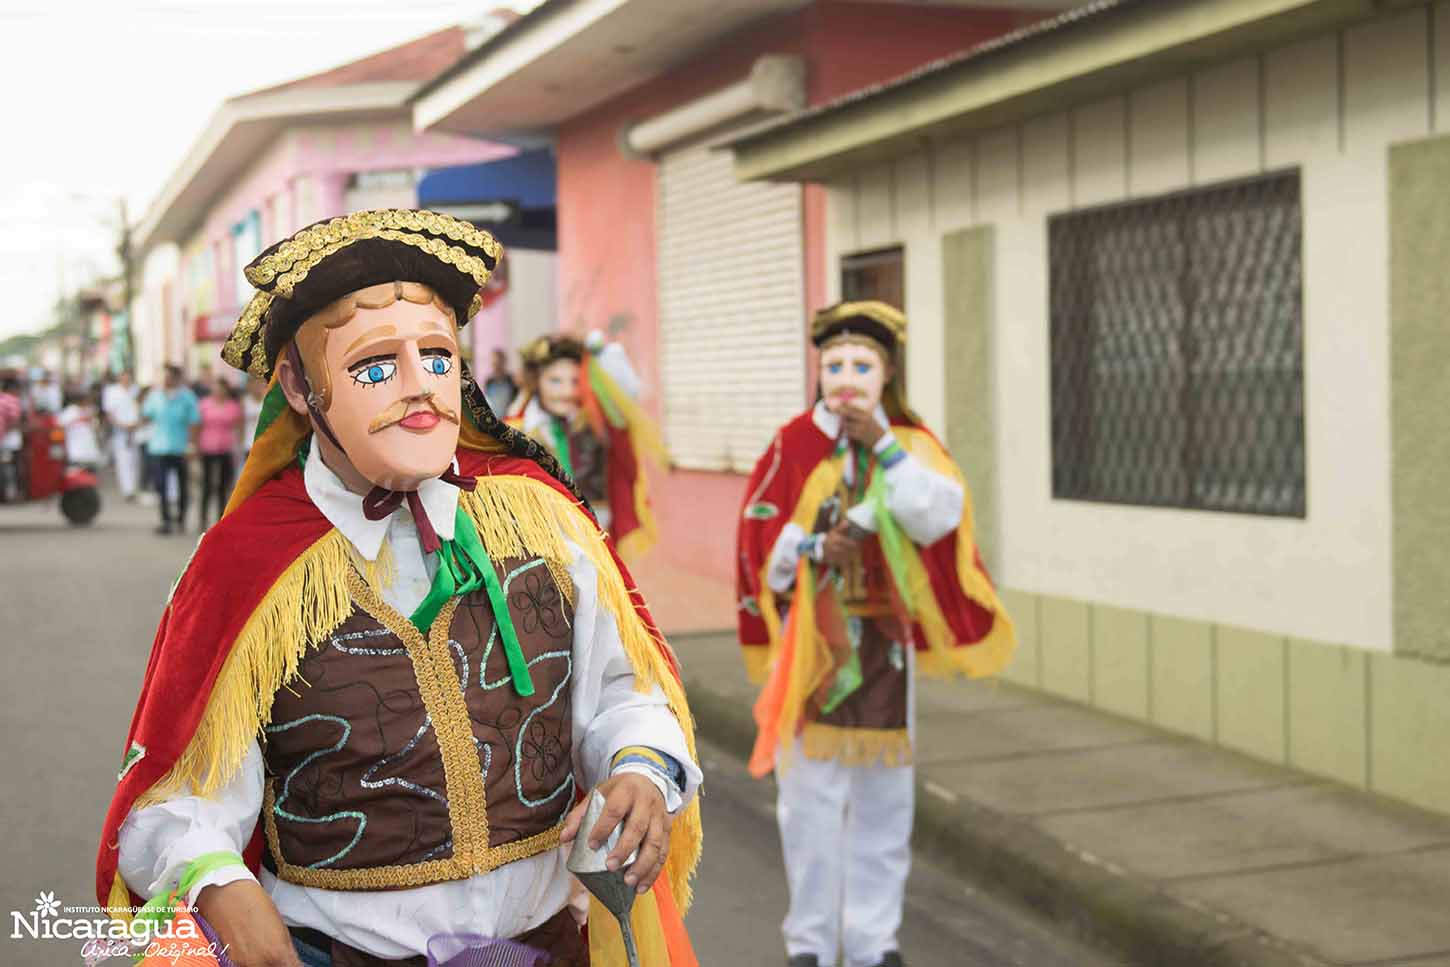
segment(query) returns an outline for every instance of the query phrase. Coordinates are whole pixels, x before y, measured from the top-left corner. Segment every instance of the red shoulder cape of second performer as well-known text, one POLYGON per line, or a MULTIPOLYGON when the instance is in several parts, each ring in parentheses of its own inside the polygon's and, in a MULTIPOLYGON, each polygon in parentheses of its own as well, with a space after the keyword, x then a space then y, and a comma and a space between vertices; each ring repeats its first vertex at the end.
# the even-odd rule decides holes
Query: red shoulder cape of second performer
MULTIPOLYGON (((810 408, 783 425, 751 473, 738 523, 736 570, 738 633, 753 679, 762 680, 774 637, 779 637, 780 623, 774 598, 763 585, 763 575, 775 542, 787 523, 800 514, 807 483, 819 466, 834 454, 837 443, 818 428, 810 408)), ((1005 654, 1009 656, 1014 635, 972 540, 969 493, 961 527, 918 552, 949 641, 942 643, 951 649, 968 649, 991 638, 995 653, 998 639, 1006 639, 1005 654)), ((905 418, 892 418, 892 426, 910 449, 935 462, 931 469, 960 474, 937 438, 921 424, 905 418)), ((928 651, 929 635, 916 634, 917 651, 928 651)), ((976 662, 968 661, 966 667, 977 674, 976 662)))

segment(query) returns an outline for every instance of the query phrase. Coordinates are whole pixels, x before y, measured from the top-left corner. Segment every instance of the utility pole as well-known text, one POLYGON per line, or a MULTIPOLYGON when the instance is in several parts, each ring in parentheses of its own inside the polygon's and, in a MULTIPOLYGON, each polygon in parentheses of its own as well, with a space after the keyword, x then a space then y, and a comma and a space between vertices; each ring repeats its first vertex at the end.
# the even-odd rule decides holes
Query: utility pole
POLYGON ((118 200, 119 234, 117 251, 122 273, 124 307, 127 323, 123 334, 117 333, 113 335, 120 337, 120 349, 119 356, 122 369, 130 369, 134 366, 133 349, 133 328, 136 322, 131 316, 134 293, 134 275, 132 237, 125 198, 123 194, 118 200))

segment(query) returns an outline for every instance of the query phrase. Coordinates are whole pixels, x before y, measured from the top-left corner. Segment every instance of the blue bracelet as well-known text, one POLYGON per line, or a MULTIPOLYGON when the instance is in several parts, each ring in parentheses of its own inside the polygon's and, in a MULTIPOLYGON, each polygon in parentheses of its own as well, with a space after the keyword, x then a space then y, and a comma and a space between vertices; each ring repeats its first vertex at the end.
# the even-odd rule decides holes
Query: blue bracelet
POLYGON ((883 469, 889 469, 907 458, 907 454, 898 441, 893 440, 877 457, 878 463, 883 469))
POLYGON ((653 749, 648 749, 649 755, 638 752, 632 752, 627 749, 616 755, 611 765, 611 772, 623 765, 636 763, 645 766, 672 784, 677 791, 683 792, 686 776, 684 768, 673 757, 653 749))

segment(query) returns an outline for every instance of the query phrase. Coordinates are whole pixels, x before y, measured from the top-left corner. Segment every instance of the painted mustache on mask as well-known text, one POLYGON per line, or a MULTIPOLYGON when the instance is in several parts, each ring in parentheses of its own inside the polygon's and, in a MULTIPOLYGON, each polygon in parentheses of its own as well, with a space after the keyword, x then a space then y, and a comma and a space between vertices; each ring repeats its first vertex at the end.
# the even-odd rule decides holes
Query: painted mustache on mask
POLYGON ((409 409, 415 404, 423 404, 434 414, 440 418, 456 424, 460 423, 457 413, 438 401, 432 392, 396 400, 370 422, 368 429, 369 434, 377 433, 400 422, 409 416, 409 409))
POLYGON ((826 396, 827 408, 833 411, 837 411, 846 406, 858 405, 857 402, 866 400, 866 394, 858 389, 851 387, 843 387, 834 390, 826 396))

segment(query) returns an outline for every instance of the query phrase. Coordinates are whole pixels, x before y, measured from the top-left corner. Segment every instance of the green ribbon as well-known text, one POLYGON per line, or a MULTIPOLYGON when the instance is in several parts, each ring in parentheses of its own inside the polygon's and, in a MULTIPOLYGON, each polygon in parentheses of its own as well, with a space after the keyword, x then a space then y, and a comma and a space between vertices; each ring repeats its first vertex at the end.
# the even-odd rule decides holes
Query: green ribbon
POLYGON ((279 382, 270 388, 263 398, 253 438, 254 442, 262 436, 288 406, 287 400, 279 382))
MULTIPOLYGON (((859 635, 851 634, 851 652, 849 658, 838 669, 820 711, 824 714, 831 714, 864 683, 864 676, 861 668, 859 649, 859 635)), ((843 613, 843 621, 849 630, 849 620, 843 613)))
POLYGON ((916 614, 910 588, 908 556, 909 540, 890 512, 887 505, 884 475, 879 470, 871 476, 866 499, 873 508, 879 541, 894 583, 908 614, 916 614))
MULTIPOLYGON (((885 477, 878 467, 871 474, 865 489, 865 501, 873 510, 878 539, 895 587, 908 614, 914 614, 915 610, 909 582, 909 540, 887 507, 885 477)), ((833 711, 864 682, 859 657, 859 642, 853 634, 851 656, 839 669, 822 705, 822 712, 828 714, 833 711)), ((866 478, 866 459, 864 453, 858 453, 858 482, 866 478)), ((850 618, 843 616, 846 627, 850 629, 850 618)))
POLYGON ((562 420, 556 417, 551 417, 549 424, 556 458, 567 474, 572 478, 573 472, 568 437, 562 420))
MULTIPOLYGON (((486 589, 503 644, 515 691, 521 696, 533 696, 534 687, 500 581, 473 522, 460 503, 456 511, 453 540, 441 541, 437 556, 438 567, 426 596, 409 617, 409 621, 426 637, 438 615, 449 600, 471 593, 481 587, 486 589)), ((298 460, 300 466, 305 466, 312 438, 308 435, 299 449, 298 460)))
POLYGON ((438 567, 428 593, 408 620, 425 636, 448 600, 474 592, 481 587, 485 589, 495 618, 515 691, 521 696, 532 696, 535 690, 499 578, 471 519, 460 504, 456 513, 453 540, 443 541, 437 554, 438 567))
POLYGON ((157 894, 147 901, 132 919, 152 924, 153 935, 172 919, 179 899, 188 895, 198 881, 216 870, 234 866, 245 866, 243 858, 235 851, 215 851, 198 856, 185 868, 175 889, 157 894))

